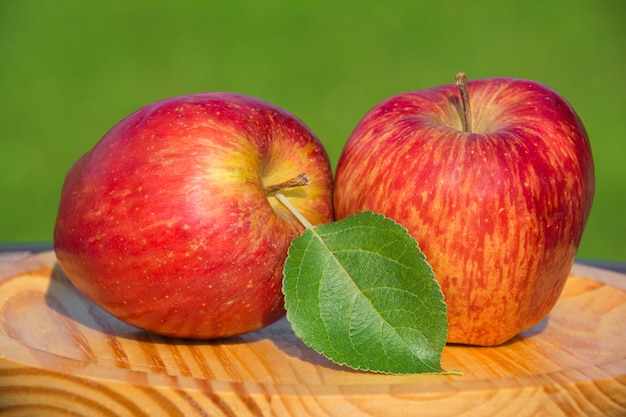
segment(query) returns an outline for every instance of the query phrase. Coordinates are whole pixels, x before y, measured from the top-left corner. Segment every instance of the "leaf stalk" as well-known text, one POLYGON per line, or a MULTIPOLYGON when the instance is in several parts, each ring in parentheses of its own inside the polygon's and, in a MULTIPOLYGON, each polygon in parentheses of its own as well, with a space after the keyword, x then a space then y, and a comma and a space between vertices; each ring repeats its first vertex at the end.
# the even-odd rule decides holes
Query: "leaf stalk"
POLYGON ((296 217, 305 228, 312 230, 314 227, 298 210, 281 191, 276 191, 275 197, 296 217))

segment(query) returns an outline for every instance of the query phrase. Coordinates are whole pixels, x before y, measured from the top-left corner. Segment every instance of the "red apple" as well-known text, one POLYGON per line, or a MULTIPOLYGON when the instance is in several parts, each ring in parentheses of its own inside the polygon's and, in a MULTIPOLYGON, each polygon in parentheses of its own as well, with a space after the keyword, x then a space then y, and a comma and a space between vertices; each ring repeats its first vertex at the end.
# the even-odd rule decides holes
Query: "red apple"
POLYGON ((342 151, 336 172, 334 203, 336 220, 365 209, 379 212, 401 223, 416 239, 431 265, 444 294, 448 309, 449 330, 448 342, 477 345, 498 345, 542 320, 554 306, 568 277, 591 208, 595 185, 593 164, 589 141, 583 124, 571 106, 553 90, 536 82, 509 78, 471 80, 466 86, 470 99, 465 107, 458 87, 453 84, 397 95, 378 104, 359 122, 342 151), (464 108, 468 110, 468 122, 464 121, 464 108))
POLYGON ((122 120, 70 168, 64 183, 54 233, 54 247, 60 266, 78 289, 97 304, 127 323, 158 334, 188 338, 218 338, 246 333, 263 327, 283 316, 282 271, 289 244, 303 229, 298 220, 271 195, 273 186, 305 173, 310 180, 310 185, 283 191, 293 204, 314 224, 332 221, 332 174, 326 150, 310 129, 290 113, 259 99, 230 93, 207 93, 170 98, 147 105, 122 120))

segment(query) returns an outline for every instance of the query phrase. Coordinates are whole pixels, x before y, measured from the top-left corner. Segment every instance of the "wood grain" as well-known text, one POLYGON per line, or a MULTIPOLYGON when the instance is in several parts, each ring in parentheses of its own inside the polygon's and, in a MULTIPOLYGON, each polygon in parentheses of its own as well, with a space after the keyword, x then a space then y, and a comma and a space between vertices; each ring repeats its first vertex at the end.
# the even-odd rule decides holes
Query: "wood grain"
POLYGON ((504 345, 490 349, 447 345, 442 360, 444 368, 461 370, 465 375, 431 375, 393 376, 360 372, 337 366, 301 344, 284 319, 260 331, 239 337, 213 342, 169 339, 139 331, 113 318, 80 295, 59 268, 51 252, 0 265, 0 415, 5 416, 304 416, 539 416, 626 416, 626 276, 577 264, 557 305, 547 319, 504 345))

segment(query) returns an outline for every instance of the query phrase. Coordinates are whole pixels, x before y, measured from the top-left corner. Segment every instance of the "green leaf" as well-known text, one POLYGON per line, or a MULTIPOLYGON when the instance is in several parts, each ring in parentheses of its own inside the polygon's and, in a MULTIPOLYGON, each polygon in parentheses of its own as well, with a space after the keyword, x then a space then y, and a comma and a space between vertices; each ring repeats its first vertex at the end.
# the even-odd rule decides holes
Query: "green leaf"
POLYGON ((305 344, 334 362, 356 369, 390 374, 445 373, 440 364, 441 354, 446 341, 448 325, 443 295, 430 267, 416 242, 401 225, 381 215, 370 212, 362 212, 333 223, 307 228, 303 234, 292 241, 284 268, 283 288, 287 317, 295 333, 305 344))

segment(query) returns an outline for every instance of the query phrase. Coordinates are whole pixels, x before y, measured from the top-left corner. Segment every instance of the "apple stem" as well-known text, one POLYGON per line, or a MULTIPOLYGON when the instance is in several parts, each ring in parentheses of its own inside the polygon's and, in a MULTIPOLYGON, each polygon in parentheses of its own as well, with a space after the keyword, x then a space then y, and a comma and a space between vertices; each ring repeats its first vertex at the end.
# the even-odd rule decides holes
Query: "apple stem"
POLYGON ((284 182, 264 187, 264 190, 266 194, 279 191, 283 189, 289 188, 293 188, 310 184, 310 180, 307 175, 303 173, 294 178, 284 182))
POLYGON ((295 216, 305 228, 312 230, 314 227, 297 209, 281 191, 277 191, 275 195, 276 198, 295 216))
POLYGON ((458 87, 460 91, 462 101, 463 111, 463 122, 465 132, 472 132, 471 121, 471 114, 469 96, 467 82, 467 77, 465 73, 459 72, 456 76, 455 80, 458 87))

